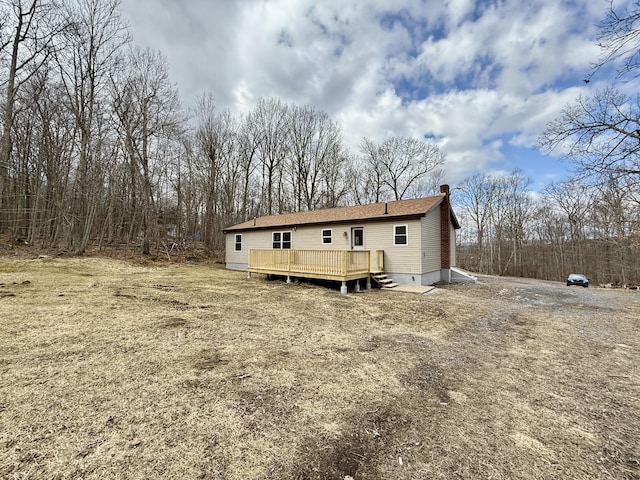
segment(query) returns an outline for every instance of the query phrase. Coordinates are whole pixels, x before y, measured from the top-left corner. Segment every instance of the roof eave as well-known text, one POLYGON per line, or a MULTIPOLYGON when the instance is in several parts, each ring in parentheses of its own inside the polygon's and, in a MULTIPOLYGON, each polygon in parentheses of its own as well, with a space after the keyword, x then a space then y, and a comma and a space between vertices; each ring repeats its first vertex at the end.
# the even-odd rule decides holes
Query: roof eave
POLYGON ((325 221, 316 221, 300 223, 288 223, 276 225, 264 226, 248 226, 246 227, 234 226, 223 229, 224 234, 232 232, 277 229, 319 225, 328 225, 343 224, 365 222, 371 223, 372 222, 388 220, 399 220, 415 218, 419 218, 424 216, 434 208, 432 207, 426 212, 397 215, 381 215, 377 217, 367 217, 341 220, 325 221))
POLYGON ((450 209, 451 218, 453 222, 454 226, 454 227, 456 230, 461 229, 461 226, 457 217, 452 209, 450 209))

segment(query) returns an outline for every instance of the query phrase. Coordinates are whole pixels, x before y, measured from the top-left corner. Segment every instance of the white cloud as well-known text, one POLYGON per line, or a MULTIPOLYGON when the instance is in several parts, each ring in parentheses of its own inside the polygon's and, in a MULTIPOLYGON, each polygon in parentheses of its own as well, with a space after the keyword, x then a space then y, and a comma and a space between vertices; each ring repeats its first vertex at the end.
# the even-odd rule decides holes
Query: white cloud
POLYGON ((341 123, 346 144, 355 152, 363 136, 381 140, 390 135, 433 136, 447 153, 447 174, 457 178, 479 169, 489 169, 503 158, 504 143, 530 148, 545 125, 585 86, 581 82, 598 52, 594 45, 595 25, 604 12, 597 2, 544 0, 525 1, 423 0, 374 1, 248 0, 233 2, 225 0, 123 0, 123 8, 130 21, 137 43, 162 50, 168 57, 172 74, 188 106, 199 93, 212 91, 219 108, 240 112, 249 110, 260 97, 278 97, 284 101, 315 105, 341 123))

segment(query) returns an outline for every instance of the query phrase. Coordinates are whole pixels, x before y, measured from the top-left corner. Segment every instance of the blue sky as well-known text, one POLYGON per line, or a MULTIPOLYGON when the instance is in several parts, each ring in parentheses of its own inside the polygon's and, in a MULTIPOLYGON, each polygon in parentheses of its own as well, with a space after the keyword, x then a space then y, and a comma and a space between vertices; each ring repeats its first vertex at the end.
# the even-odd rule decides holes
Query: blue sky
POLYGON ((554 158, 543 157, 535 148, 536 141, 546 124, 558 115, 564 106, 581 94, 587 94, 610 80, 603 71, 587 85, 583 81, 600 52, 595 43, 598 22, 603 19, 608 5, 607 0, 515 0, 487 1, 455 0, 359 0, 122 0, 123 11, 138 45, 160 50, 167 56, 173 81, 178 85, 183 102, 188 108, 199 94, 212 92, 219 109, 242 113, 252 108, 260 97, 278 97, 284 101, 312 105, 326 112, 341 125, 345 143, 354 154, 363 136, 380 142, 392 134, 433 139, 447 155, 444 180, 453 185, 478 171, 493 175, 519 169, 533 180, 532 189, 539 190, 544 184, 567 177, 567 165, 554 158))

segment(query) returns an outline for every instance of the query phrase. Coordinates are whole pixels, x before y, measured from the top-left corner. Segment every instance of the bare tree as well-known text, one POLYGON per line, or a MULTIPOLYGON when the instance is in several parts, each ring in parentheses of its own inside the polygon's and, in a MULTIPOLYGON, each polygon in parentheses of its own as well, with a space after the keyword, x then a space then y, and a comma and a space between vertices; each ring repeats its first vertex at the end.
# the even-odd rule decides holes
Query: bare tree
POLYGON ((591 261, 596 260, 601 274, 607 275, 607 282, 619 281, 623 284, 627 284, 629 280, 640 283, 640 274, 638 270, 637 239, 640 235, 639 209, 637 205, 630 204, 628 197, 620 187, 616 178, 611 177, 607 183, 598 187, 599 195, 594 199, 590 222, 599 250, 591 261), (605 259, 604 263, 596 258, 605 259))
POLYGON ((404 198, 423 196, 427 193, 418 188, 423 180, 431 173, 441 175, 437 168, 445 162, 445 156, 436 145, 412 138, 395 136, 388 139, 379 145, 365 138, 361 144, 361 152, 368 171, 372 172, 365 182, 374 193, 375 201, 382 201, 388 196, 395 200, 399 200, 404 198))
MULTIPOLYGON (((548 153, 558 151, 576 166, 579 175, 587 177, 599 184, 606 184, 610 176, 616 177, 621 188, 630 191, 637 190, 640 183, 640 96, 629 97, 610 85, 588 97, 581 96, 572 104, 565 107, 560 116, 549 124, 539 139, 539 148, 548 153)), ((591 73, 584 81, 588 82, 602 67, 612 64, 618 66, 617 79, 625 81, 637 78, 640 65, 640 1, 636 0, 629 6, 618 7, 610 0, 606 18, 599 24, 600 32, 597 42, 601 49, 601 56, 594 65, 591 73)))
POLYGON ((539 140, 540 147, 548 153, 559 149, 565 158, 573 162, 581 176, 593 178, 597 181, 606 181, 611 175, 622 180, 621 185, 629 189, 637 187, 640 181, 640 96, 632 100, 612 88, 597 92, 592 98, 579 97, 575 104, 565 107, 560 117, 550 123, 539 140))
POLYGON ((326 199, 329 192, 323 189, 326 185, 323 179, 327 179, 335 168, 336 164, 340 164, 344 158, 341 154, 341 138, 339 126, 329 118, 327 114, 308 106, 293 106, 289 108, 291 156, 290 164, 291 168, 291 181, 293 189, 293 195, 297 202, 296 210, 311 210, 319 207, 323 199, 326 199))
POLYGON ((367 138, 363 138, 360 144, 360 157, 356 158, 349 170, 349 176, 354 179, 353 186, 353 194, 356 204, 377 203, 389 198, 385 193, 384 170, 380 157, 380 148, 375 142, 367 138))
POLYGON ((181 140, 181 148, 174 165, 173 186, 176 192, 176 197, 179 221, 178 226, 178 239, 197 239, 200 226, 200 215, 204 202, 199 159, 196 150, 195 142, 191 135, 182 135, 181 140))
POLYGON ((12 134, 12 145, 13 154, 10 169, 9 198, 5 204, 6 220, 9 220, 10 230, 14 236, 27 239, 30 244, 39 237, 41 216, 46 207, 43 199, 46 188, 46 172, 45 165, 49 156, 54 156, 49 143, 52 139, 48 130, 50 125, 40 113, 47 104, 48 97, 47 72, 42 69, 25 83, 17 94, 15 108, 15 119, 12 134))
POLYGON ((235 197, 235 191, 239 179, 237 178, 238 170, 235 160, 236 144, 236 129, 235 120, 228 111, 218 114, 215 109, 215 104, 211 95, 205 95, 199 98, 196 113, 198 124, 196 132, 196 143, 201 159, 201 170, 203 174, 203 185, 205 193, 204 232, 204 239, 207 246, 210 250, 220 249, 223 245, 222 230, 229 218, 233 216, 235 197))
POLYGON ((510 246, 510 255, 505 265, 499 270, 503 275, 512 261, 516 275, 520 276, 524 276, 525 244, 530 235, 528 231, 529 224, 533 211, 533 203, 529 193, 529 188, 531 184, 531 180, 525 177, 521 172, 516 170, 506 177, 503 177, 499 183, 499 187, 502 191, 500 197, 504 204, 506 238, 509 242, 510 246))
POLYGON ((526 275, 549 280, 556 280, 561 279, 564 272, 572 269, 571 261, 567 254, 567 239, 569 234, 564 216, 559 211, 552 197, 541 197, 540 202, 536 207, 531 219, 532 224, 531 233, 531 244, 534 249, 529 250, 529 257, 530 268, 526 275))
MULTIPOLYGON (((8 169, 11 159, 12 144, 11 133, 14 123, 14 109, 18 90, 47 62, 54 50, 56 38, 66 25, 59 14, 58 5, 52 0, 3 0, 0 4, 0 55, 8 66, 5 79, 1 83, 5 88, 4 108, 2 118, 2 136, 0 140, 0 210, 5 198, 5 187, 8 169)), ((2 216, 0 212, 0 232, 3 228, 2 216)))
POLYGON ((255 119, 255 112, 249 112, 241 121, 237 138, 238 158, 242 173, 241 184, 240 202, 237 221, 244 221, 258 214, 257 188, 254 184, 254 174, 258 166, 258 157, 261 138, 259 126, 255 119))
POLYGON ((65 12, 72 24, 66 32, 67 47, 57 53, 62 82, 66 90, 66 101, 74 117, 79 138, 78 147, 78 157, 74 180, 74 191, 69 218, 69 234, 68 242, 76 253, 84 252, 92 233, 97 211, 97 198, 102 188, 102 149, 104 140, 108 134, 107 112, 109 79, 114 73, 122 48, 129 40, 128 30, 120 15, 119 0, 74 0, 67 3, 65 12))
POLYGON ((503 275, 507 273, 519 275, 523 274, 526 261, 526 241, 531 237, 530 224, 534 211, 534 205, 527 189, 531 182, 517 170, 505 176, 492 176, 477 174, 466 179, 457 187, 462 193, 455 198, 455 203, 462 206, 463 210, 473 221, 477 240, 472 251, 474 257, 472 267, 491 273, 503 275))
POLYGON ((555 183, 550 185, 545 188, 545 192, 555 205, 559 211, 566 226, 568 226, 567 232, 567 239, 569 243, 569 248, 564 248, 563 257, 567 253, 571 255, 570 262, 577 267, 579 271, 583 271, 586 265, 585 250, 585 241, 587 237, 587 224, 589 220, 589 215, 593 207, 593 196, 590 187, 582 184, 574 180, 560 183, 555 183))
POLYGON ((163 139, 177 134, 181 122, 179 101, 176 88, 169 82, 168 67, 165 57, 158 52, 134 48, 129 52, 125 77, 114 82, 114 109, 118 117, 122 140, 129 157, 133 183, 135 178, 139 178, 141 189, 141 209, 140 213, 142 241, 142 253, 149 254, 150 244, 158 241, 158 214, 156 192, 158 172, 154 171, 158 158, 153 151, 163 139))
POLYGON ((637 71, 640 67, 640 1, 635 0, 630 7, 617 8, 613 0, 609 0, 609 7, 605 19, 599 24, 600 32, 598 38, 598 45, 601 49, 601 56, 594 65, 592 75, 605 65, 612 63, 620 65, 617 70, 618 77, 623 79, 634 78, 638 76, 637 71))
POLYGON ((319 206, 322 208, 334 208, 343 204, 343 199, 346 198, 349 188, 352 188, 351 182, 352 178, 348 174, 350 165, 353 163, 351 157, 345 150, 340 150, 331 157, 332 161, 324 163, 322 170, 322 178, 323 188, 319 206))
POLYGON ((487 253, 485 247, 485 243, 487 236, 487 231, 491 217, 491 210, 495 201, 496 187, 494 180, 485 174, 478 173, 463 180, 457 187, 460 193, 454 196, 456 204, 462 207, 462 208, 473 221, 476 235, 477 259, 476 269, 483 272, 486 267, 487 257, 487 253))
POLYGON ((260 133, 259 158, 262 169, 262 176, 263 182, 262 197, 267 205, 263 205, 262 213, 266 214, 281 213, 285 210, 284 206, 283 175, 283 165, 290 151, 289 139, 288 106, 277 99, 259 99, 253 114, 253 119, 260 133), (274 196, 277 201, 277 208, 274 207, 274 196))
MULTIPOLYGON (((40 220, 39 233, 43 246, 56 246, 64 231, 64 218, 66 213, 75 137, 75 125, 65 106, 59 101, 64 95, 64 90, 59 83, 53 83, 48 81, 47 75, 40 74, 33 77, 33 84, 31 95, 25 99, 37 113, 40 125, 38 156, 41 167, 44 185, 44 190, 38 211, 40 220)), ((30 234, 31 241, 35 241, 37 233, 30 234)))

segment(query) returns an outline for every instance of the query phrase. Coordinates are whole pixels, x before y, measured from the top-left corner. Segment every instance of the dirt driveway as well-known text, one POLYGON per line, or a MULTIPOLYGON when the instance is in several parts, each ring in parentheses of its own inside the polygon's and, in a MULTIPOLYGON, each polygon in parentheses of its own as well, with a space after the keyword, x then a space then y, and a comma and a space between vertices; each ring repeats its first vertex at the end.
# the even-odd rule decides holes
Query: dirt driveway
POLYGON ((424 479, 477 478, 510 479, 640 479, 640 293, 568 286, 559 283, 509 278, 480 277, 477 284, 441 286, 428 296, 375 290, 341 296, 338 291, 306 283, 289 285, 207 265, 132 263, 104 259, 28 260, 0 259, 0 478, 111 478, 424 479))

